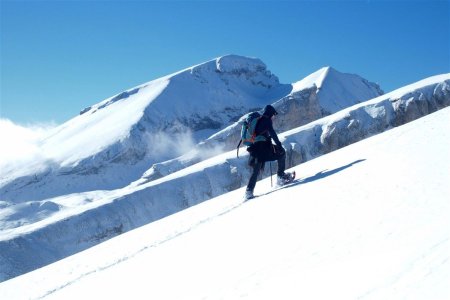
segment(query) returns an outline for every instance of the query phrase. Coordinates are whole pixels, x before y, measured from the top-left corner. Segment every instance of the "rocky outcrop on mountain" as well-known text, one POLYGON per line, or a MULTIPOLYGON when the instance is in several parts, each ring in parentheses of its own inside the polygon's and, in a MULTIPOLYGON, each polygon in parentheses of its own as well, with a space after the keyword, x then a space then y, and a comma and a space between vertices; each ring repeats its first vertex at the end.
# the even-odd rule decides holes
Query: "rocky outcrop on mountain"
POLYGON ((429 114, 450 105, 450 75, 441 75, 427 79, 364 103, 339 112, 331 116, 310 124, 295 134, 285 133, 286 138, 284 145, 288 150, 290 157, 290 164, 295 165, 343 147, 395 127, 429 114))

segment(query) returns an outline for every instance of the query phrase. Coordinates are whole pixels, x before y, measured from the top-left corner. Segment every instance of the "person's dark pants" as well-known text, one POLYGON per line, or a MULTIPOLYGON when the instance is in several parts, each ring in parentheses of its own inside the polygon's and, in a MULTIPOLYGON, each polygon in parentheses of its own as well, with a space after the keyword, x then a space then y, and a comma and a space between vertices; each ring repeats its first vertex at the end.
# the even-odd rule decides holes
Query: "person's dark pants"
POLYGON ((277 160, 278 165, 277 174, 279 176, 283 175, 285 170, 285 159, 286 155, 284 149, 281 149, 275 145, 269 145, 273 148, 265 149, 262 147, 256 151, 251 153, 249 160, 249 165, 253 167, 252 173, 247 186, 247 190, 252 191, 254 190, 257 180, 257 178, 263 166, 265 161, 273 161, 277 160), (270 152, 264 152, 263 155, 258 155, 260 150, 265 150, 270 152), (254 156, 260 156, 258 157, 254 156))

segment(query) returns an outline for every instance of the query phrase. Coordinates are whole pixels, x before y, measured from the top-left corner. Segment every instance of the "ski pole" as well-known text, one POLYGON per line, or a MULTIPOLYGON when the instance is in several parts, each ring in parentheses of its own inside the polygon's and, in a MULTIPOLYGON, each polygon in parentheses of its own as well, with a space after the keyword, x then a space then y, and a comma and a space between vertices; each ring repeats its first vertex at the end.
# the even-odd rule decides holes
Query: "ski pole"
POLYGON ((271 187, 273 187, 272 176, 272 171, 271 162, 269 162, 270 166, 271 181, 271 187))

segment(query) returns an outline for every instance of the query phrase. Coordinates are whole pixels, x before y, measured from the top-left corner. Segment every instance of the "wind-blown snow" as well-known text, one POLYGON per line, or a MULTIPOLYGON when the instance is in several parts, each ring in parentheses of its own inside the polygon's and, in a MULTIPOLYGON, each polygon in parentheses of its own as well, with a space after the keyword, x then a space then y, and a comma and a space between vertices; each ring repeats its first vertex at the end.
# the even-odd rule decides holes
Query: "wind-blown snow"
POLYGON ((77 299, 94 298, 117 299, 129 298, 138 299, 380 299, 448 299, 450 295, 448 284, 450 279, 450 205, 448 201, 450 173, 450 108, 445 108, 423 118, 294 167, 299 179, 292 186, 276 191, 271 191, 269 178, 258 182, 255 192, 261 196, 248 202, 242 202, 243 189, 236 190, 110 240, 97 246, 51 265, 0 284, 0 295, 6 299, 40 298, 51 299, 77 299))
POLYGON ((50 123, 36 124, 25 126, 18 125, 7 119, 0 119, 0 140, 5 141, 0 148, 0 169, 5 171, 5 167, 9 165, 16 165, 10 168, 13 170, 16 169, 23 168, 23 163, 20 161, 25 157, 31 161, 39 159, 43 156, 37 144, 42 137, 46 135, 46 133, 54 128, 55 124, 50 123))
POLYGON ((153 81, 146 85, 139 88, 139 93, 127 100, 122 99, 108 105, 108 110, 94 108, 64 124, 63 128, 59 128, 58 131, 50 135, 44 143, 43 148, 46 153, 64 167, 78 162, 84 158, 99 152, 116 141, 125 139, 129 133, 131 127, 143 116, 144 110, 166 87, 170 81, 166 79, 162 79, 153 81))
POLYGON ((168 83, 167 79, 159 79, 139 88, 140 92, 126 101, 122 99, 114 101, 106 100, 88 111, 59 126, 52 130, 37 143, 41 157, 25 156, 21 161, 2 164, 2 182, 30 174, 36 175, 50 167, 65 168, 75 167, 80 161, 96 153, 100 152, 118 140, 124 140, 129 134, 130 128, 142 117, 145 107, 158 96, 168 83), (109 109, 101 109, 107 106, 109 109))

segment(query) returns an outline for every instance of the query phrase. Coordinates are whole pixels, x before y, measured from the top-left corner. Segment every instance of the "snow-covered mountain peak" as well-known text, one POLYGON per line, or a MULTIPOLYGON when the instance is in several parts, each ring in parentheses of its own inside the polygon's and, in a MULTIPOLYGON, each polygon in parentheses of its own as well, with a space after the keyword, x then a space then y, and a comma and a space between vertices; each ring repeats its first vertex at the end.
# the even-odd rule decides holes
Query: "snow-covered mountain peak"
MULTIPOLYGON (((130 134, 134 127, 138 127, 140 132, 148 133, 165 131, 184 132, 197 132, 203 130, 215 130, 225 126, 231 121, 237 118, 250 107, 259 107, 268 101, 272 101, 285 95, 290 91, 289 84, 281 85, 277 77, 267 70, 266 65, 259 59, 233 55, 227 55, 197 65, 127 90, 87 108, 82 111, 79 116, 62 125, 55 135, 69 139, 69 135, 87 133, 90 137, 97 136, 95 144, 95 148, 101 150, 114 142, 121 141, 130 134), (105 145, 96 145, 105 139, 97 139, 106 132, 120 132, 118 138, 111 137, 105 145), (78 130, 79 126, 90 130, 78 130), (98 135, 93 133, 98 131, 98 135)), ((201 138, 203 134, 196 134, 201 138)), ((58 144, 62 140, 58 137, 58 144)))
POLYGON ((316 88, 320 105, 324 111, 324 114, 330 114, 355 104, 378 96, 384 94, 378 84, 372 83, 358 75, 354 74, 342 73, 332 67, 328 66, 322 68, 299 81, 293 84, 292 94, 311 88, 316 88))
MULTIPOLYGON (((223 74, 232 74, 236 75, 245 74, 250 74, 259 72, 264 73, 268 72, 268 76, 273 75, 267 70, 267 66, 260 60, 261 59, 249 57, 231 54, 229 54, 205 62, 191 67, 184 70, 185 71, 189 71, 192 73, 202 70, 207 70, 223 74)), ((182 73, 183 71, 173 74, 176 75, 182 73)))
MULTIPOLYGON (((280 85, 278 77, 271 73, 260 59, 234 55, 226 55, 185 69, 127 90, 84 109, 80 113, 80 115, 87 113, 93 114, 99 110, 104 109, 117 102, 126 100, 133 101, 134 95, 138 94, 145 88, 161 81, 172 83, 170 89, 184 90, 189 88, 192 80, 204 84, 210 85, 218 83, 217 78, 226 85, 233 85, 230 80, 240 81, 240 83, 247 81, 249 85, 257 85, 261 86, 265 89, 280 85)), ((168 105, 178 104, 179 100, 184 103, 196 101, 204 103, 198 99, 189 99, 189 97, 170 97, 170 99, 164 99, 168 105)))
POLYGON ((202 138, 206 138, 211 132, 206 135, 197 132, 204 130, 216 130, 224 127, 234 121, 249 109, 262 107, 265 103, 276 100, 291 92, 291 84, 280 84, 278 78, 269 71, 261 60, 257 59, 234 55, 226 55, 186 69, 168 76, 169 84, 159 97, 155 99, 145 112, 148 120, 153 124, 163 129, 163 130, 181 125, 187 128, 202 138))
MULTIPOLYGON (((266 66, 260 59, 240 56, 236 55, 228 55, 217 58, 215 61, 216 63, 216 68, 219 72, 223 73, 240 74, 245 73, 250 74, 260 72, 264 74, 268 71, 266 66)), ((266 74, 271 76, 270 72, 266 74)))
MULTIPOLYGON (((256 89, 262 89, 264 94, 267 89, 271 89, 280 85, 278 77, 271 73, 260 59, 236 55, 231 54, 219 57, 209 61, 191 67, 172 75, 172 79, 178 80, 182 78, 185 80, 193 76, 197 80, 203 83, 214 83, 225 84, 226 88, 235 86, 238 84, 240 88, 246 88, 250 93, 254 93, 256 89)), ((285 91, 289 92, 288 85, 283 85, 285 91)))
POLYGON ((318 88, 321 87, 324 80, 328 72, 331 67, 324 67, 314 72, 301 80, 297 82, 293 83, 293 88, 292 93, 297 92, 306 89, 314 87, 314 86, 318 88))

